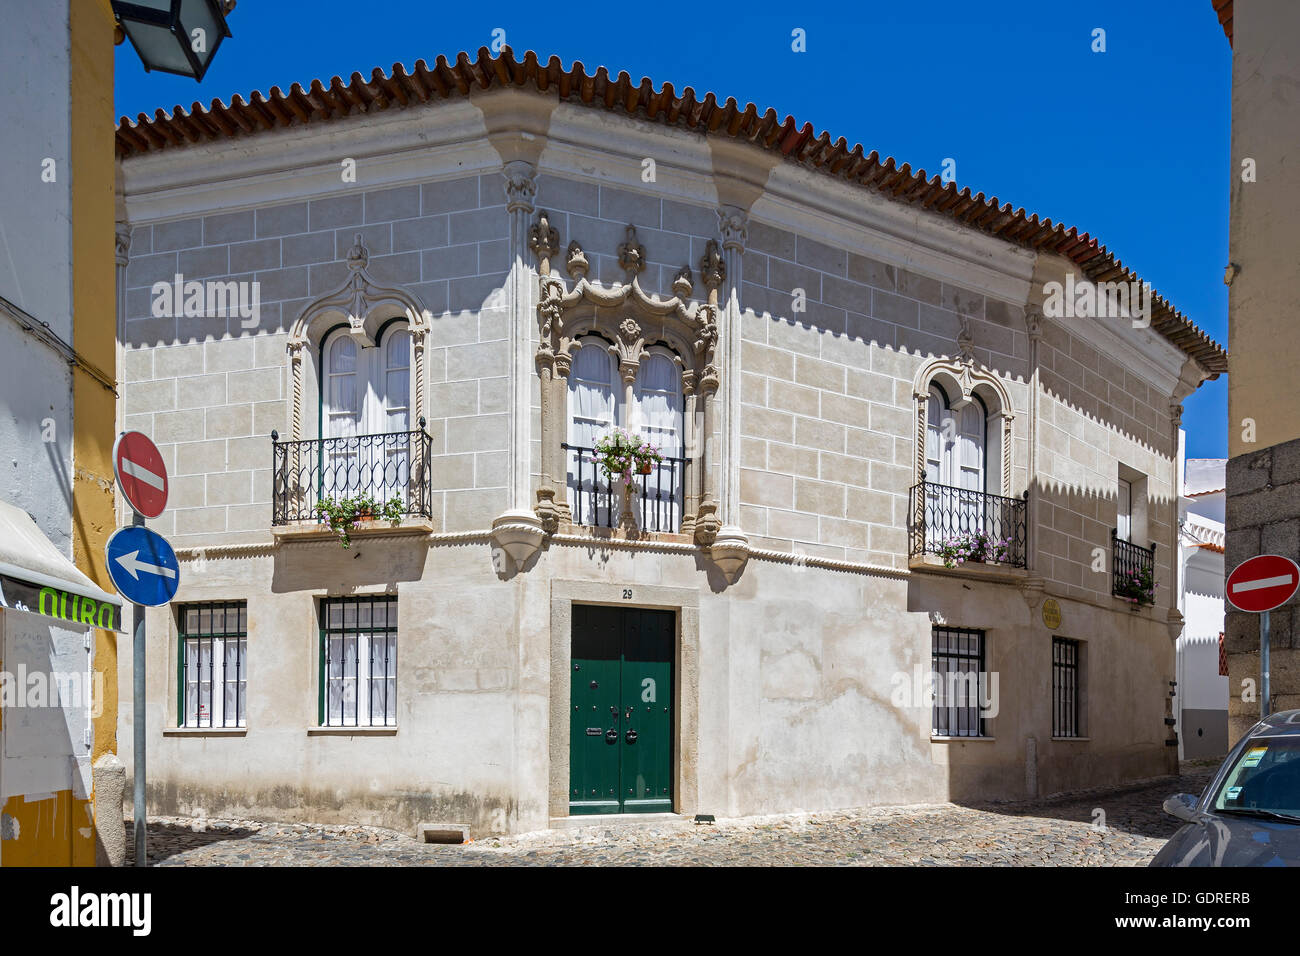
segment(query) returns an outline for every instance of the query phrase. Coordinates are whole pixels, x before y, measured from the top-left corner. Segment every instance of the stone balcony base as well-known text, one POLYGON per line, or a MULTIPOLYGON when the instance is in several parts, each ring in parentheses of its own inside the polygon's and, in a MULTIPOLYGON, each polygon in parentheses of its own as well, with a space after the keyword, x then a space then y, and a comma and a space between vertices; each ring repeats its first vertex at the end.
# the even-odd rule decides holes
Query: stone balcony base
MULTIPOLYGON (((398 524, 382 519, 358 521, 349 532, 353 543, 363 539, 423 536, 431 535, 438 530, 430 519, 422 517, 403 518, 398 524)), ((271 532, 276 545, 299 542, 311 542, 334 539, 338 541, 338 534, 327 525, 316 521, 302 521, 272 527, 271 532)))
POLYGON ((967 562, 948 569, 940 557, 926 554, 914 556, 909 559, 909 569, 913 571, 928 572, 976 580, 982 580, 997 583, 1007 583, 1019 585, 1030 577, 1030 573, 1027 569, 1000 563, 979 563, 967 562))

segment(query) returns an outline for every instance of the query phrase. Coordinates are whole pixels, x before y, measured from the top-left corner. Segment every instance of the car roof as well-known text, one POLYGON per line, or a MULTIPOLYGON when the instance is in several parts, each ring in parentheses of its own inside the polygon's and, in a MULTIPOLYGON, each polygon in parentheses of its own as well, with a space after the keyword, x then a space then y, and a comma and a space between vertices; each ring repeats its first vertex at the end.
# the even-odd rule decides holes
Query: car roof
POLYGON ((1300 736, 1300 710, 1290 710, 1274 713, 1265 718, 1252 729, 1250 737, 1300 736))

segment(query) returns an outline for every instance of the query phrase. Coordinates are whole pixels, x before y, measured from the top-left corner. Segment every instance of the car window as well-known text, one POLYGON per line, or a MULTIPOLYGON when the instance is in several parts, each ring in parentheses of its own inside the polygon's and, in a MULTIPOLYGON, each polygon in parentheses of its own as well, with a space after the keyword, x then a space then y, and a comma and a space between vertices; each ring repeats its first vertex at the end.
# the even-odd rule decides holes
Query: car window
POLYGON ((1300 814, 1300 736, 1262 737, 1252 740, 1240 753, 1212 801, 1213 810, 1254 809, 1294 815, 1300 814))

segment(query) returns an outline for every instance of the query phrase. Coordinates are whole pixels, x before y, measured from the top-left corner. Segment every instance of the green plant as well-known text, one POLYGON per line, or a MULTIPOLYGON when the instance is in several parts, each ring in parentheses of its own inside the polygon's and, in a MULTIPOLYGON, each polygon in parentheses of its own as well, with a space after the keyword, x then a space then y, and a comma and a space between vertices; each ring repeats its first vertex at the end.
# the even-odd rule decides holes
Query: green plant
POLYGON ((647 473, 663 460, 657 447, 642 436, 622 428, 614 428, 596 442, 594 450, 596 462, 610 480, 619 479, 626 485, 630 485, 634 474, 647 473))
POLYGON ((1148 565, 1143 565, 1135 570, 1120 573, 1112 592, 1137 607, 1141 605, 1153 605, 1155 601, 1154 591, 1156 586, 1154 580, 1152 568, 1148 565))
POLYGON ((382 504, 368 494, 355 497, 335 499, 328 497, 323 498, 315 505, 315 509, 327 522, 332 530, 338 534, 344 549, 350 548, 351 538, 350 534, 357 521, 370 517, 380 517, 395 524, 401 521, 403 514, 403 504, 401 499, 397 497, 391 498, 382 504))

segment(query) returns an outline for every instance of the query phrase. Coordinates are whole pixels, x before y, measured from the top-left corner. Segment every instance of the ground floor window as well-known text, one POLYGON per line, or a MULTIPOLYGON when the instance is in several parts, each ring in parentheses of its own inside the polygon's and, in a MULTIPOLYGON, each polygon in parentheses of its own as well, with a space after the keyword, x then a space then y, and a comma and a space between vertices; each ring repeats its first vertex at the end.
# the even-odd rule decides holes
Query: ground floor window
POLYGON ((985 634, 981 630, 934 626, 932 633, 932 658, 934 702, 933 709, 933 735, 948 737, 980 737, 985 735, 985 722, 981 686, 985 678, 985 634))
POLYGON ((321 604, 320 691, 320 723, 324 726, 396 726, 397 605, 395 596, 361 596, 323 599, 321 604))
POLYGON ((245 601, 186 604, 178 607, 179 651, 179 677, 178 725, 185 727, 245 727, 247 704, 247 609, 245 601))
POLYGON ((1079 641, 1053 636, 1052 657, 1052 698, 1053 714, 1052 737, 1080 737, 1079 704, 1080 699, 1079 664, 1080 658, 1079 641))

